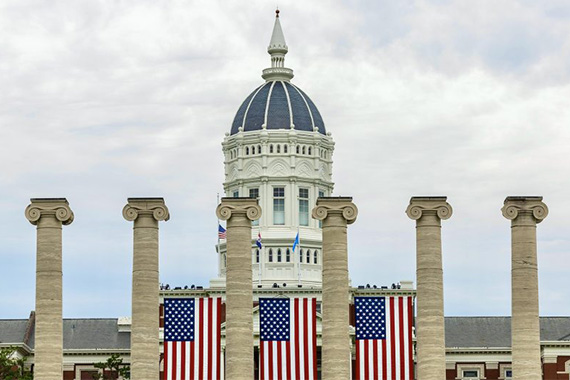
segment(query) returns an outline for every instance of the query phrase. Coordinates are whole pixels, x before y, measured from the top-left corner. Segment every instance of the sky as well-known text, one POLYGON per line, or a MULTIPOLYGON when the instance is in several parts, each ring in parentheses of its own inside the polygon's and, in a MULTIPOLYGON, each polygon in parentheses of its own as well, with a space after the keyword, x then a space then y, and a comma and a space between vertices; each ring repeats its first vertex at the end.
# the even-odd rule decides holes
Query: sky
MULTIPOLYGON (((349 270, 353 285, 368 284, 386 285, 415 278, 415 223, 404 214, 411 195, 446 195, 455 213, 442 224, 445 314, 451 316, 510 315, 510 223, 499 212, 506 195, 542 195, 551 213, 537 228, 541 315, 570 315, 569 286, 570 144, 570 3, 564 0, 350 1, 279 1, 281 23, 289 49, 285 64, 296 72, 293 82, 307 93, 317 105, 336 144, 333 169, 334 195, 352 196, 359 209, 358 220, 349 227, 349 270)), ((26 318, 34 307, 36 230, 23 215, 32 197, 67 197, 76 220, 63 228, 63 313, 65 318, 129 316, 130 312, 132 257, 132 225, 120 215, 128 197, 164 196, 172 218, 160 224, 160 280, 173 286, 204 285, 217 274, 215 209, 224 178, 221 143, 242 100, 263 82, 260 71, 271 64, 266 50, 274 23, 275 1, 144 1, 5 0, 0 3, 0 205, 3 212, 0 221, 0 318, 26 318)))

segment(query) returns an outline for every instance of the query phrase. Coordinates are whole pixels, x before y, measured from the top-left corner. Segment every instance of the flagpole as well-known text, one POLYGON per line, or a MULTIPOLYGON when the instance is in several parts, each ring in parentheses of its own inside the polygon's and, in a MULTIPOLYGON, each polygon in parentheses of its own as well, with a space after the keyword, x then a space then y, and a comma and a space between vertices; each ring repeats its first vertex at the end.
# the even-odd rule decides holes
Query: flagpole
MULTIPOLYGON (((219 233, 220 221, 218 217, 217 222, 218 226, 216 227, 217 235, 217 250, 219 262, 219 277, 221 277, 222 271, 222 267, 223 261, 222 256, 220 250, 220 231, 219 233)), ((216 207, 220 202, 220 197, 218 192, 217 194, 217 200, 216 207)))
MULTIPOLYGON (((259 270, 258 277, 258 285, 261 286, 262 284, 262 263, 264 255, 264 248, 263 244, 261 244, 262 246, 263 247, 259 248, 259 255, 258 272, 259 270)), ((259 237, 260 235, 260 230, 259 228, 258 235, 259 237)))
POLYGON ((302 254, 300 241, 299 225, 297 234, 298 238, 298 244, 299 256, 300 258, 298 264, 299 268, 298 273, 298 285, 301 285, 301 270, 302 258, 303 260, 302 254))

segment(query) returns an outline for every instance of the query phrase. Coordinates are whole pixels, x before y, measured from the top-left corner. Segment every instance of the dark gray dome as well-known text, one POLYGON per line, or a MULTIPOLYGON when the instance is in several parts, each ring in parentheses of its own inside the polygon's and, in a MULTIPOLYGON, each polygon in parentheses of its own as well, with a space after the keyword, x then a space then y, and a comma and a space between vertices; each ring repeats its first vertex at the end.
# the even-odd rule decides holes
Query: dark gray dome
POLYGON ((321 134, 326 134, 324 123, 319 111, 309 97, 301 89, 286 81, 269 81, 257 88, 247 97, 238 110, 231 127, 231 135, 238 133, 239 126, 243 126, 243 132, 262 130, 262 125, 266 123, 266 129, 290 129, 292 123, 295 130, 312 132, 315 126, 321 134))

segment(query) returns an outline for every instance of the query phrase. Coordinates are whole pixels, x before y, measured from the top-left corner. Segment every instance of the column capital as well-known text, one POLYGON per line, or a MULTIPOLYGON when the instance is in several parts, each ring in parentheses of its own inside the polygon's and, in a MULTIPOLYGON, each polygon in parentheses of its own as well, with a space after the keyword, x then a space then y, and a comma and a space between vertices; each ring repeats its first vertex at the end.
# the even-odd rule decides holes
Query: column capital
POLYGON ((423 216, 425 212, 435 212, 438 218, 442 220, 448 219, 452 216, 453 210, 450 204, 446 202, 447 198, 446 196, 434 196, 430 197, 412 197, 406 211, 406 213, 411 220, 419 220, 423 216))
POLYGON ((29 205, 25 208, 25 216, 31 224, 36 225, 41 217, 46 216, 53 216, 64 225, 68 225, 72 223, 74 219, 74 215, 66 198, 32 198, 29 205))
POLYGON ((168 221, 170 217, 169 211, 166 205, 163 198, 128 198, 128 202, 124 207, 122 213, 124 218, 128 221, 134 221, 141 215, 148 215, 153 217, 157 221, 168 221))
POLYGON ((221 203, 217 206, 216 213, 217 217, 222 220, 229 220, 233 215, 244 214, 249 220, 253 221, 259 219, 263 213, 256 198, 243 198, 245 197, 235 198, 225 197, 221 199, 221 203))
POLYGON ((352 197, 319 197, 315 206, 312 211, 312 218, 319 220, 324 220, 331 214, 341 214, 348 224, 354 223, 358 214, 358 208, 352 201, 352 197))
POLYGON ((526 213, 532 214, 536 222, 539 223, 548 216, 548 208, 545 203, 542 202, 543 196, 507 196, 504 202, 504 206, 501 208, 502 214, 506 219, 513 220, 517 218, 519 214, 526 213))

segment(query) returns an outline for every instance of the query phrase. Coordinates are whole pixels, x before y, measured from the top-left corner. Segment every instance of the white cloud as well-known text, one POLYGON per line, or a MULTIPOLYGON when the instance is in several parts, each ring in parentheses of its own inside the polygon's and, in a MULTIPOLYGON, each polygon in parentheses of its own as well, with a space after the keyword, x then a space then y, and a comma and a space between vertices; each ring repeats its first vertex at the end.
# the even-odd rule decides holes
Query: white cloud
MULTIPOLYGON (((565 2, 528 2, 505 0, 473 2, 466 1, 352 2, 285 2, 280 5, 284 31, 290 50, 286 63, 296 71, 295 81, 317 104, 336 142, 334 173, 337 194, 352 195, 360 209, 359 220, 349 228, 352 285, 367 283, 386 284, 415 277, 414 225, 404 214, 410 195, 447 194, 456 214, 443 225, 447 314, 509 314, 509 227, 498 211, 506 194, 543 194, 552 214, 539 227, 541 311, 546 314, 569 314, 570 309, 559 290, 567 272, 564 258, 569 248, 564 216, 570 205, 564 193, 568 187, 570 100, 570 12, 565 2), (492 300, 480 295, 494 294, 492 300)), ((22 217, 28 198, 38 196, 68 196, 77 220, 65 229, 65 316, 113 316, 129 314, 131 244, 130 225, 119 214, 128 196, 164 196, 173 218, 161 226, 161 280, 175 285, 205 284, 216 275, 215 234, 216 193, 222 191, 223 170, 220 144, 242 100, 262 81, 259 74, 270 63, 266 52, 273 21, 273 5, 262 1, 122 2, 16 1, 3 4, 0 16, 0 152, 0 201, 6 215, 0 222, 0 258, 14 269, 0 281, 2 286, 16 289, 3 299, 14 306, 1 317, 24 317, 33 306, 34 229, 22 217), (101 300, 121 298, 122 302, 101 300)))

